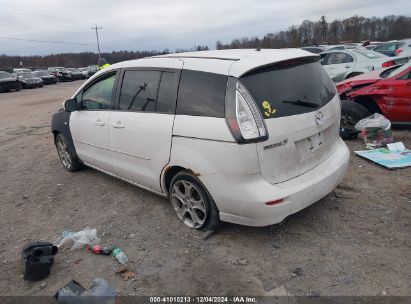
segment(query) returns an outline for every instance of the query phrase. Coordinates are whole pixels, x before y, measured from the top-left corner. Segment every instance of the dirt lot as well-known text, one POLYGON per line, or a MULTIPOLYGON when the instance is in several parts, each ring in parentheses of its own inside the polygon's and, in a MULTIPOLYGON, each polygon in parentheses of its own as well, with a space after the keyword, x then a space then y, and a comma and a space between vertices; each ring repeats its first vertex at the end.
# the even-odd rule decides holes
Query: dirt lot
MULTIPOLYGON (((121 295, 271 295, 411 295, 411 168, 390 171, 352 155, 348 173, 341 185, 332 193, 314 205, 288 218, 284 223, 264 228, 254 228, 225 224, 219 232, 204 241, 202 233, 188 229, 175 217, 167 200, 91 169, 73 174, 65 172, 59 162, 50 131, 51 116, 81 83, 80 81, 13 93, 0 93, 0 222, 0 295, 52 295, 72 278, 88 287, 93 278, 103 277, 109 280, 121 295), (66 229, 77 231, 87 226, 96 228, 104 244, 121 246, 130 259, 128 267, 137 274, 135 279, 125 281, 114 273, 120 268, 111 257, 94 255, 84 250, 71 251, 65 247, 57 256, 46 285, 41 282, 30 283, 23 280, 20 250, 26 242, 38 240, 54 240, 66 229)), ((394 131, 395 138, 411 148, 411 131, 394 131)), ((352 151, 363 148, 362 141, 358 139, 347 143, 352 151)))

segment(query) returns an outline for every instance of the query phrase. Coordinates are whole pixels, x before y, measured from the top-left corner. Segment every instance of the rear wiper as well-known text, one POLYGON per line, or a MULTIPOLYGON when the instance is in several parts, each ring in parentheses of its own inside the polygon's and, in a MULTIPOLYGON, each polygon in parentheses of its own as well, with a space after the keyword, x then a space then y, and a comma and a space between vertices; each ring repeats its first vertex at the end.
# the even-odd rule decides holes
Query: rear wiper
POLYGON ((319 105, 315 103, 306 101, 299 100, 289 101, 284 100, 283 103, 288 103, 296 105, 304 106, 306 107, 315 108, 319 107, 319 105))

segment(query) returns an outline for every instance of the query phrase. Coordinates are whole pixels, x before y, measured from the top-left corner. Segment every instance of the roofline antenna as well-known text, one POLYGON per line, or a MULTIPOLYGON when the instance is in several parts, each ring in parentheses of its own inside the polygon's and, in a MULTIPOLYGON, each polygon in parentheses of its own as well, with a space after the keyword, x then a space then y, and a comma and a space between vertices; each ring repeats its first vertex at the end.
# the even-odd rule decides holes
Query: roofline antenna
POLYGON ((100 49, 99 41, 98 30, 104 29, 100 26, 99 28, 97 25, 95 27, 91 27, 91 29, 94 29, 96 34, 97 42, 98 52, 98 56, 99 60, 101 58, 100 49))

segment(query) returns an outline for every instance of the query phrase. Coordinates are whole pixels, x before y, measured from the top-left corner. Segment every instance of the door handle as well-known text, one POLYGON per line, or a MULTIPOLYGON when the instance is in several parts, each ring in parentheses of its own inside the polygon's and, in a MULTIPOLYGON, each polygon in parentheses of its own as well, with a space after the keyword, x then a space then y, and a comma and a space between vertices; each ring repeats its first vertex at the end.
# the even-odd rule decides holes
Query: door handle
POLYGON ((115 128, 125 128, 125 127, 124 123, 123 125, 121 121, 117 121, 117 122, 112 124, 112 127, 115 128))
POLYGON ((346 66, 344 67, 346 68, 350 68, 352 67, 348 65, 346 66))
POLYGON ((99 119, 95 122, 95 125, 100 126, 105 126, 105 123, 99 119))

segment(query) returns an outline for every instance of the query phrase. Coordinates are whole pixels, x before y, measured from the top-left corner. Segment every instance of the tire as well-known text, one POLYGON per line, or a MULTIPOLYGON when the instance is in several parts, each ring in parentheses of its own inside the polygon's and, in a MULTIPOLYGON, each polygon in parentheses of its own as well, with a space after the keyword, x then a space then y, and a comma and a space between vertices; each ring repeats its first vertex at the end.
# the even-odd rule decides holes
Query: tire
POLYGON ((356 137, 359 132, 355 128, 355 124, 360 120, 371 115, 369 110, 363 106, 353 101, 343 100, 341 102, 341 117, 340 130, 340 134, 343 139, 347 139, 356 137))
POLYGON ((78 158, 72 155, 72 154, 68 148, 67 140, 65 139, 63 135, 59 134, 55 137, 55 143, 59 158, 65 170, 69 172, 75 172, 80 170, 84 168, 84 165, 80 162, 78 158))
POLYGON ((359 72, 355 72, 350 74, 345 78, 347 79, 357 76, 362 74, 364 74, 359 72))
POLYGON ((198 178, 188 171, 184 170, 175 175, 170 184, 169 196, 170 202, 177 216, 183 223, 189 227, 203 231, 216 230, 221 224, 218 210, 211 196, 205 187, 198 178))
POLYGON ((21 83, 20 85, 16 86, 16 89, 15 87, 16 92, 19 91, 21 91, 22 87, 21 83))

